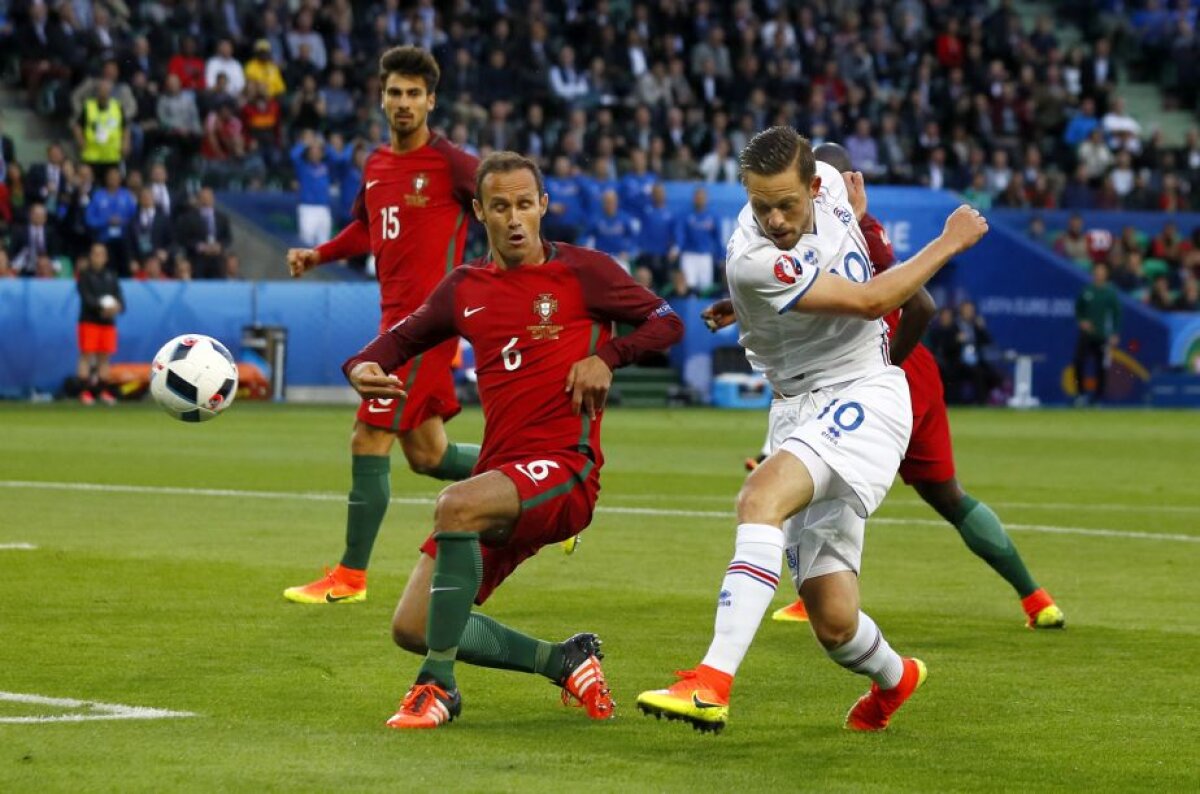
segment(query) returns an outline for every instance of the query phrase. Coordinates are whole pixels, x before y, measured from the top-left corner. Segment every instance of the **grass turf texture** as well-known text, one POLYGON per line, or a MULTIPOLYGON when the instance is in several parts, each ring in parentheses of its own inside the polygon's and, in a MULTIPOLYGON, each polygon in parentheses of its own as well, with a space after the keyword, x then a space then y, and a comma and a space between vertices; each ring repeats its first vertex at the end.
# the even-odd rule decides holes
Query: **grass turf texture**
MULTIPOLYGON (((619 718, 602 724, 559 705, 557 691, 540 678, 460 666, 463 718, 438 731, 400 734, 382 726, 413 677, 419 661, 390 645, 389 616, 429 524, 436 483, 409 473, 396 453, 393 480, 393 503, 376 548, 366 605, 308 608, 283 601, 281 589, 313 578, 339 555, 348 480, 349 409, 242 405, 205 426, 175 423, 150 406, 84 410, 71 406, 0 406, 0 543, 34 543, 36 551, 0 550, 0 690, 192 712, 192 719, 0 725, 0 791, 199 790, 695 791, 699 786, 728 790, 1179 790, 1195 785, 1198 688, 1189 661, 1197 648, 1200 543, 1012 530, 1036 577, 1058 598, 1069 618, 1066 632, 1025 631, 1016 597, 899 482, 869 530, 862 585, 864 604, 900 652, 920 655, 930 667, 930 679, 883 735, 853 735, 841 730, 843 715, 868 684, 827 661, 804 626, 765 622, 736 683, 729 727, 717 738, 637 714, 636 693, 671 682, 671 670, 698 663, 710 638, 715 593, 732 548, 732 500, 742 479, 741 459, 761 444, 763 412, 611 410, 601 510, 572 558, 551 547, 522 567, 486 606, 494 617, 549 640, 592 629, 603 637, 619 718), (305 499, 12 487, 17 480, 325 494, 305 499)), ((1007 523, 1196 536, 1195 463, 1200 437, 1195 414, 1130 412, 958 412, 952 416, 961 478, 973 495, 990 503, 1007 523)), ((70 709, 0 702, 0 717, 66 714, 70 709)), ((455 440, 477 440, 481 416, 470 411, 449 425, 455 440)), ((792 595, 786 575, 773 609, 792 595)))

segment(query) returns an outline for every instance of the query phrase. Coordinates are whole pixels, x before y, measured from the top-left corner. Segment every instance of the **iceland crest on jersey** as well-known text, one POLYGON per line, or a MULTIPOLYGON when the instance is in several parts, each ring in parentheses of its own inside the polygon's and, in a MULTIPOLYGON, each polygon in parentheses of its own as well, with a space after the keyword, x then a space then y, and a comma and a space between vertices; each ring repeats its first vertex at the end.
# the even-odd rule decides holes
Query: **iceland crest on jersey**
POLYGON ((782 254, 777 257, 774 266, 774 271, 776 279, 785 284, 794 284, 801 273, 801 266, 799 261, 791 254, 782 254))

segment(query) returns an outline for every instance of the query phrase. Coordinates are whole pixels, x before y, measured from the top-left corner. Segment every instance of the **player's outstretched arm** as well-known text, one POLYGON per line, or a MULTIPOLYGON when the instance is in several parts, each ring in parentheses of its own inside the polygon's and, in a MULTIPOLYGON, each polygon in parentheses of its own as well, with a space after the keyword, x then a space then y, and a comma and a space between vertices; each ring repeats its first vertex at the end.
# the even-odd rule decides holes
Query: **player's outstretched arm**
POLYGON ((816 278, 801 299, 793 306, 793 310, 809 313, 856 316, 866 319, 878 319, 904 304, 936 273, 952 258, 975 245, 988 230, 987 221, 976 209, 964 204, 957 208, 947 219, 942 233, 906 262, 888 270, 866 283, 857 283, 837 276, 816 278))
POLYGON ((300 277, 305 272, 323 263, 359 257, 371 253, 371 243, 369 227, 361 218, 355 218, 332 239, 314 249, 288 249, 287 261, 292 277, 300 277))

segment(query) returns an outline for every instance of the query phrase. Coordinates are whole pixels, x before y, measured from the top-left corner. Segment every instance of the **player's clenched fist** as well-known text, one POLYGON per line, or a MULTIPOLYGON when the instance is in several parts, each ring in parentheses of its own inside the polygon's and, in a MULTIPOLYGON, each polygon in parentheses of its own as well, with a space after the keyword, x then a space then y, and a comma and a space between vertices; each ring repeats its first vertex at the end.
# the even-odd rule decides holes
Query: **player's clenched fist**
POLYGON ((406 396, 406 392, 400 388, 400 381, 396 376, 385 373, 381 367, 376 362, 361 362, 353 368, 349 374, 349 380, 353 388, 364 398, 402 398, 406 396))
POLYGON ((316 250, 312 249, 308 249, 292 248, 287 251, 287 262, 291 276, 297 278, 301 276, 307 271, 319 265, 319 256, 316 250))
POLYGON ((961 252, 967 250, 978 242, 988 230, 987 220, 974 208, 964 204, 958 207, 946 220, 942 236, 945 241, 951 244, 956 252, 961 252))

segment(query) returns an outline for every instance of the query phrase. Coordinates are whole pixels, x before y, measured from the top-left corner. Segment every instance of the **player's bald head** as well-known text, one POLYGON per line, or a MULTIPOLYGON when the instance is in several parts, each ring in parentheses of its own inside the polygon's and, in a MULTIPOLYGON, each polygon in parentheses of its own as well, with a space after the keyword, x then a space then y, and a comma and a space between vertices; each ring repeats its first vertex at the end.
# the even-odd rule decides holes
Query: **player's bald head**
POLYGON ((848 151, 838 143, 830 142, 825 142, 814 148, 813 152, 816 161, 827 163, 839 172, 848 172, 853 170, 852 163, 848 151))
POLYGON ((791 127, 782 125, 769 128, 755 135, 743 150, 739 158, 739 169, 741 180, 745 182, 747 175, 774 176, 792 168, 796 169, 802 184, 810 184, 815 174, 815 160, 810 142, 791 127))

